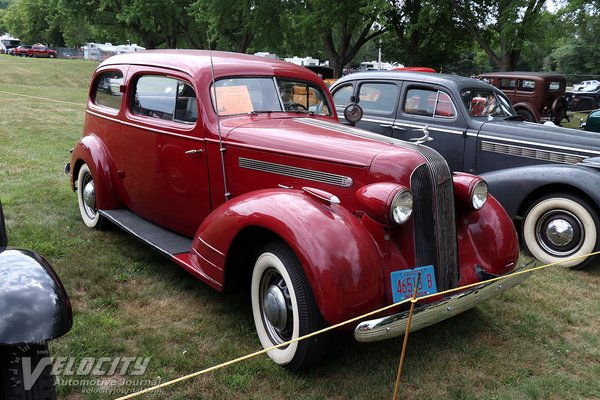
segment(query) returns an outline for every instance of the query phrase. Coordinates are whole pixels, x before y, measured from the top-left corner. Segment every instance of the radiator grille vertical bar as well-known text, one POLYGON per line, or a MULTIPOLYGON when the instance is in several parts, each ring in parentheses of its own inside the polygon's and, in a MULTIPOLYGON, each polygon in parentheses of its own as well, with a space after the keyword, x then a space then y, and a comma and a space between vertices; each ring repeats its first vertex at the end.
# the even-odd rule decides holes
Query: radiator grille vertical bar
POLYGON ((452 177, 448 166, 444 159, 435 151, 425 146, 419 146, 420 151, 428 162, 415 169, 411 178, 411 189, 415 198, 414 217, 414 233, 416 262, 417 266, 434 264, 438 291, 449 289, 457 286, 460 276, 458 261, 457 249, 455 209, 452 177))

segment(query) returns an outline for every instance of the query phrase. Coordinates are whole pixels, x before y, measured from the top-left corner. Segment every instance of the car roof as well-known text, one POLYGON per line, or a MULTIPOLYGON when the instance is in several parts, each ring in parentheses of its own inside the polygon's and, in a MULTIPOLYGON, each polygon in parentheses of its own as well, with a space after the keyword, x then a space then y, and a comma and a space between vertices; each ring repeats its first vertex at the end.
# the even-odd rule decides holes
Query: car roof
POLYGON ((503 72, 497 72, 485 73, 479 74, 479 77, 511 77, 516 78, 520 77, 533 78, 561 78, 566 79, 566 75, 562 74, 550 72, 541 72, 519 71, 507 71, 503 72))
POLYGON ((99 68, 112 65, 139 65, 154 66, 182 71, 194 77, 202 72, 211 74, 211 65, 213 65, 215 77, 242 75, 247 76, 251 75, 260 76, 280 76, 310 78, 317 83, 322 81, 317 75, 305 68, 288 62, 262 57, 239 53, 202 50, 169 50, 149 50, 125 53, 113 56, 101 63, 99 68))
POLYGON ((424 72, 402 71, 373 71, 371 72, 359 72, 348 75, 336 81, 334 85, 337 86, 346 82, 359 79, 380 80, 403 80, 420 82, 430 84, 436 84, 450 87, 460 92, 464 89, 474 89, 497 90, 495 87, 483 81, 458 75, 424 72))

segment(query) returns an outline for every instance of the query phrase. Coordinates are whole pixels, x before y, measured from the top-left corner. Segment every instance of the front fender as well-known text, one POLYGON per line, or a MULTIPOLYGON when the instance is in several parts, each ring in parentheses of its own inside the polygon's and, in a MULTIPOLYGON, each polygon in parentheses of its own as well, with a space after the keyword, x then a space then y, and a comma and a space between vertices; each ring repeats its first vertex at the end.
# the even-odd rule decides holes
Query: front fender
POLYGON ((42 342, 61 336, 70 330, 72 324, 72 312, 70 303, 64 288, 59 279, 52 268, 44 258, 30 251, 24 250, 6 250, 0 254, 0 345, 13 345, 42 342))
POLYGON ((490 192, 502 205, 513 219, 520 211, 526 200, 535 192, 542 190, 546 192, 570 190, 575 189, 589 197, 596 204, 600 204, 600 172, 593 168, 576 165, 567 165, 552 164, 544 165, 518 167, 489 172, 481 174, 488 184, 490 192))
POLYGON ((74 190, 78 172, 83 163, 87 164, 93 176, 96 196, 96 205, 98 209, 113 209, 120 208, 122 204, 118 201, 117 190, 115 184, 118 180, 116 168, 111 156, 105 145, 99 137, 95 135, 87 135, 78 142, 73 151, 71 158, 70 181, 72 189, 74 190))
POLYGON ((193 242, 192 261, 217 282, 223 282, 225 261, 232 243, 245 229, 255 227, 270 231, 290 246, 302 265, 321 313, 328 323, 334 324, 380 306, 384 299, 381 258, 377 245, 357 217, 340 205, 328 203, 317 199, 302 191, 285 189, 269 189, 244 194, 220 206, 201 225, 193 242))

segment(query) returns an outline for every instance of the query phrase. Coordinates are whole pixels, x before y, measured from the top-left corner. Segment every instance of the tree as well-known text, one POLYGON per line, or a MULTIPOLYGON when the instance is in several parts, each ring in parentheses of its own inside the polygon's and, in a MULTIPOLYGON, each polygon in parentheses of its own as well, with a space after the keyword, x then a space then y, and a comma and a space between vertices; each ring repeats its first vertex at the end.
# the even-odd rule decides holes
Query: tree
POLYGON ((450 0, 460 22, 486 53, 491 62, 502 71, 514 70, 522 53, 528 36, 536 32, 540 14, 544 7, 547 0, 482 0, 477 2, 470 0, 450 0))
MULTIPOLYGON (((379 24, 379 29, 373 29, 377 21, 381 19, 388 3, 384 0, 306 0, 295 2, 290 2, 289 17, 293 25, 300 29, 294 30, 288 30, 287 34, 298 35, 304 40, 309 41, 319 38, 336 77, 341 76, 344 66, 349 63, 366 43, 384 34, 386 29, 379 24)), ((292 40, 288 39, 293 48, 297 48, 292 40)))

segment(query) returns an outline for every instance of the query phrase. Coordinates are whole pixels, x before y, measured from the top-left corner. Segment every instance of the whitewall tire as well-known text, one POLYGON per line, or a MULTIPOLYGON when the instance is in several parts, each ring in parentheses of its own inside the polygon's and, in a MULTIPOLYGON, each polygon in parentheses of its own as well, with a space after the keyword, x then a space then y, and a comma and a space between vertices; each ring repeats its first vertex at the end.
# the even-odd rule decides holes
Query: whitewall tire
POLYGON ((83 164, 79 169, 77 181, 76 185, 78 202, 80 212, 83 222, 90 228, 100 229, 104 222, 104 218, 99 214, 95 204, 96 196, 93 177, 87 164, 83 164))
MULTIPOLYGON (((292 250, 287 246, 281 243, 274 243, 264 247, 254 265, 251 284, 251 298, 253 314, 257 333, 263 348, 269 348, 318 330, 326 326, 319 312, 306 277, 300 264, 292 250)), ((268 356, 278 364, 294 371, 306 369, 317 363, 321 358, 326 346, 327 337, 324 334, 269 351, 268 356)))
POLYGON ((522 236, 524 244, 532 255, 545 264, 560 262, 567 259, 560 266, 575 268, 583 268, 593 260, 594 256, 572 259, 572 258, 598 251, 598 229, 600 225, 595 210, 583 200, 575 196, 564 194, 556 194, 542 198, 534 203, 526 212, 522 227, 522 236))

